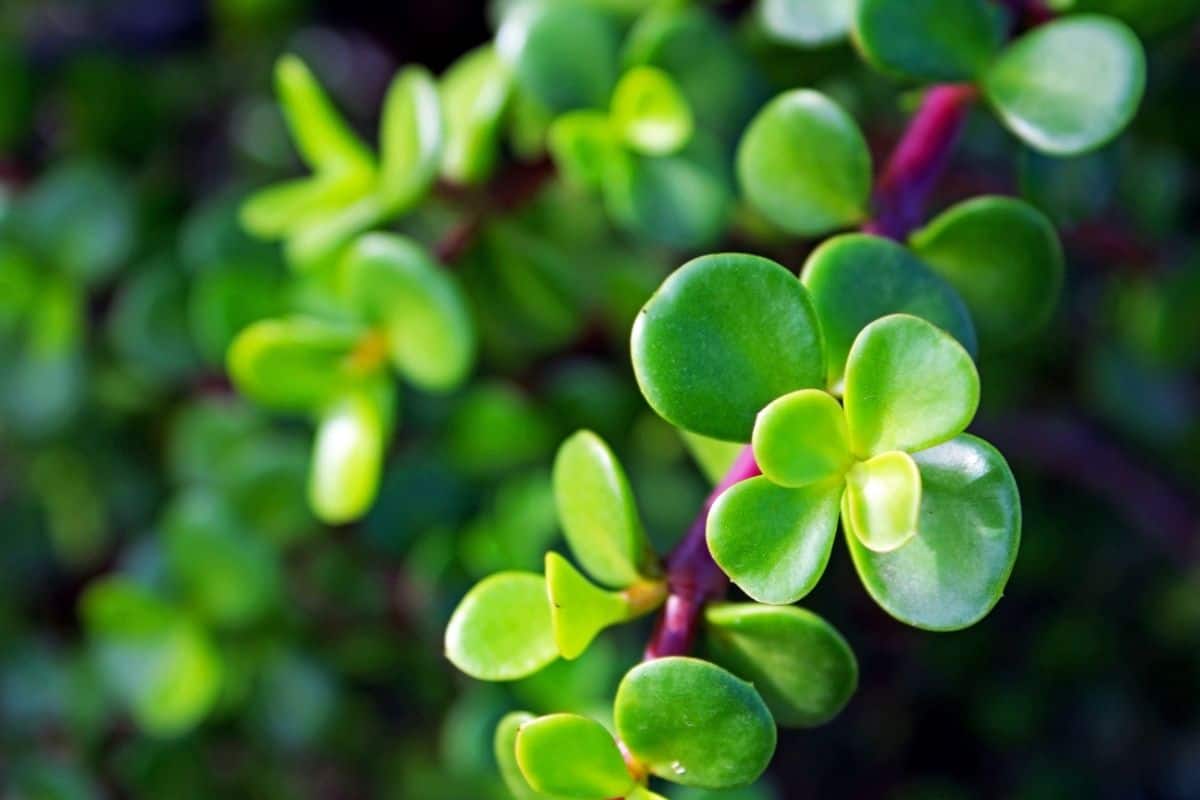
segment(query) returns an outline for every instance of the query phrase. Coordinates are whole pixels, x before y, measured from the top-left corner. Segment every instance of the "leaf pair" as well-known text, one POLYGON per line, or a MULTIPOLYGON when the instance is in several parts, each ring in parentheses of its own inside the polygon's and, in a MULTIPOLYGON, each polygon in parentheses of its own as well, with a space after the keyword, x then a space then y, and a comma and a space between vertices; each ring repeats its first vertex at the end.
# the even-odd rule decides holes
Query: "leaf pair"
POLYGON ((572 553, 594 579, 614 589, 610 592, 595 585, 556 552, 546 554, 544 578, 530 572, 508 572, 490 576, 469 591, 453 614, 446 633, 446 655, 461 670, 481 680, 513 680, 534 673, 560 656, 571 660, 582 654, 597 634, 606 627, 636 618, 657 608, 665 600, 666 586, 658 572, 657 560, 645 536, 624 471, 605 443, 592 432, 580 431, 561 445, 554 467, 554 490, 560 521, 572 553))
POLYGON ((942 82, 977 82, 1005 125, 1028 145, 1047 154, 1064 156, 1080 154, 1106 143, 1129 123, 1141 99, 1145 83, 1145 56, 1135 33, 1116 19, 1098 15, 1077 15, 1043 24, 1004 47, 1003 20, 987 0, 860 0, 854 22, 854 38, 865 58, 877 68, 919 80, 942 82))
POLYGON ((816 389, 799 390, 774 400, 760 412, 753 434, 754 456, 764 475, 736 484, 720 496, 709 517, 708 542, 715 560, 746 593, 763 603, 791 603, 808 593, 820 577, 829 558, 839 513, 848 531, 870 550, 884 552, 899 548, 916 534, 921 496, 921 476, 909 452, 921 450, 957 436, 973 418, 979 395, 978 376, 968 353, 950 336, 918 317, 894 314, 871 323, 857 337, 846 366, 845 412, 833 397, 816 389))
POLYGON ((437 175, 442 156, 443 120, 436 85, 428 72, 418 66, 404 69, 393 81, 385 98, 381 121, 379 161, 343 119, 306 66, 296 56, 283 56, 276 65, 277 93, 298 151, 314 175, 266 188, 249 198, 241 210, 244 227, 262 238, 286 240, 289 263, 303 271, 330 264, 349 241, 362 232, 411 208, 423 195, 437 175))
POLYGON ((658 797, 643 787, 646 773, 680 784, 720 789, 752 782, 763 772, 775 749, 776 729, 768 708, 753 686, 714 664, 694 658, 670 657, 643 663, 629 672, 619 685, 614 705, 614 723, 617 735, 628 752, 631 764, 628 768, 615 739, 601 724, 584 717, 562 713, 536 718, 518 712, 503 719, 496 733, 496 755, 509 787, 519 797, 570 797, 591 800, 658 797))
POLYGON ((242 331, 228 350, 229 375, 240 391, 262 405, 275 410, 314 415, 319 421, 310 485, 310 501, 320 517, 329 522, 343 522, 361 515, 375 497, 384 448, 393 424, 397 390, 382 368, 388 363, 415 384, 427 390, 446 391, 462 381, 474 360, 474 335, 471 320, 455 285, 417 245, 401 237, 388 234, 372 234, 359 238, 342 262, 346 300, 363 324, 328 321, 314 316, 260 320, 242 331))

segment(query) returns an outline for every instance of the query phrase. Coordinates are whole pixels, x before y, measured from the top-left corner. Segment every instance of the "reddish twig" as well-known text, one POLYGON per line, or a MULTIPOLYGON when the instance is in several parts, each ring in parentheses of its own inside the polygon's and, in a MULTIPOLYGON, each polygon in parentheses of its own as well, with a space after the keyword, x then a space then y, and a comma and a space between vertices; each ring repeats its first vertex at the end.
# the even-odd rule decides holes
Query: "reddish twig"
POLYGON ((933 187, 948 163, 969 111, 978 96, 975 86, 967 84, 946 84, 932 87, 926 94, 919 109, 912 119, 889 159, 877 183, 873 201, 874 217, 863 226, 864 231, 901 241, 923 221, 926 203, 933 187))
POLYGON ((760 474, 751 449, 748 445, 742 450, 729 470, 707 498, 700 512, 683 538, 668 556, 666 566, 669 595, 644 654, 647 660, 666 656, 686 654, 691 650, 704 606, 724 595, 729 583, 727 577, 713 559, 709 551, 706 536, 707 519, 713 503, 729 486, 760 474))

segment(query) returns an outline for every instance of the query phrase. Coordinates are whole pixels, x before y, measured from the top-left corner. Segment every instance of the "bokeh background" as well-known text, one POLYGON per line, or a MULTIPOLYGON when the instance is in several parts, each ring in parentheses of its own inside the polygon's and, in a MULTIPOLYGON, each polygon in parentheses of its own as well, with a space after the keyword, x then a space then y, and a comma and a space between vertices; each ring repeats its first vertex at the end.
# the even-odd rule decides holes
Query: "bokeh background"
MULTIPOLYGON (((285 50, 302 54, 358 127, 371 137, 386 82, 401 64, 421 62, 437 72, 492 34, 483 3, 266 0, 9 0, 0 7, 0 798, 503 798, 492 761, 491 729, 506 709, 587 710, 606 705, 621 674, 637 660, 647 630, 636 625, 604 636, 586 657, 509 686, 482 685, 457 674, 441 655, 447 614, 473 580, 500 568, 539 568, 541 552, 558 537, 547 471, 557 441, 583 425, 605 435, 626 462, 648 526, 664 548, 685 529, 707 488, 677 436, 646 408, 633 382, 626 347, 630 319, 664 274, 690 256, 614 235, 597 204, 553 184, 482 237, 458 268, 482 329, 484 358, 467 388, 445 398, 407 391, 379 502, 361 524, 322 528, 304 507, 308 428, 258 411, 233 394, 221 366, 225 346, 244 323, 281 311, 290 302, 279 248, 248 239, 236 225, 237 202, 251 189, 300 170, 270 92, 271 64, 285 50), (147 666, 105 657, 106 636, 143 618, 178 617, 185 656, 172 697, 184 704, 211 693, 200 721, 180 721, 167 702, 150 721, 127 713, 147 666), (117 574, 154 600, 86 620, 80 602, 89 586, 117 574)), ((1200 183, 1200 27, 1193 1, 1099 0, 1082 4, 1121 15, 1143 35, 1150 61, 1147 97, 1132 129, 1115 144, 1083 158, 1056 162, 1029 154, 982 112, 974 117, 933 205, 984 192, 1023 194, 1059 224, 1068 259, 1066 290, 1049 331, 1023 349, 983 363, 984 405, 974 430, 996 442, 1016 470, 1026 513, 1021 553, 1004 599, 984 622, 960 634, 925 634, 892 621, 864 595, 840 546, 825 580, 805 602, 842 630, 861 660, 861 689, 835 723, 785 735, 763 784, 741 793, 675 792, 673 798, 1200 798, 1200 373, 1200 183)), ((743 2, 710 6, 747 45, 757 64, 746 98, 797 85, 820 86, 851 108, 880 157, 895 141, 914 99, 863 68, 847 46, 805 52, 766 41, 743 2)), ((463 195, 445 189, 428 211, 430 231, 451 218, 463 195)), ((754 247, 798 270, 805 247, 775 243, 754 247)))

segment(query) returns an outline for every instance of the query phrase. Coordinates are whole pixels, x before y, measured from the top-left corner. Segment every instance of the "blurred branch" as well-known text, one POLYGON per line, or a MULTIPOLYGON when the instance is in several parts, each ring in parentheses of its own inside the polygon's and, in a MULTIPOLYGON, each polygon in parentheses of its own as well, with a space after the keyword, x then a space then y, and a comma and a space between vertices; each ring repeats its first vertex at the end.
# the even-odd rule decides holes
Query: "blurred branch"
POLYGON ((438 188, 443 195, 459 200, 470 208, 465 217, 450 228, 434 246, 434 254, 443 265, 450 266, 469 250, 474 243, 487 218, 497 213, 511 213, 533 200, 555 174, 554 164, 547 156, 532 162, 518 162, 507 165, 476 195, 459 186, 444 184, 438 188))
POLYGON ((1015 414, 977 422, 973 430, 991 441, 1017 462, 1050 478, 1074 485, 1107 500, 1130 526, 1149 538, 1158 540, 1170 550, 1189 558, 1198 557, 1197 534, 1200 530, 1200 518, 1195 498, 1189 497, 1096 428, 1062 413, 1043 412, 1015 414))

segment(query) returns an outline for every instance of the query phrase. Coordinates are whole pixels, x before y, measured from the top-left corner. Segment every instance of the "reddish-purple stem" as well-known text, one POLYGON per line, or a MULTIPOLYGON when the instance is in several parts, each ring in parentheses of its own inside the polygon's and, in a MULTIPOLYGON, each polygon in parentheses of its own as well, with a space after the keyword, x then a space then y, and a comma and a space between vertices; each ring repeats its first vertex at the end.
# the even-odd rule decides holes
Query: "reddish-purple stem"
POLYGON ((739 454, 727 473, 710 494, 685 536, 667 557, 666 568, 669 594, 652 636, 645 650, 645 660, 688 653, 693 645, 701 614, 705 605, 723 596, 728 586, 728 579, 710 555, 706 538, 707 519, 713 503, 729 487, 741 481, 761 474, 751 449, 748 445, 739 454))
POLYGON ((877 182, 873 203, 875 217, 863 226, 864 231, 901 241, 923 221, 926 202, 934 185, 948 163, 955 143, 963 127, 970 108, 977 97, 977 90, 969 84, 949 84, 935 86, 929 90, 893 152, 877 182))

